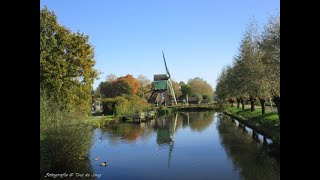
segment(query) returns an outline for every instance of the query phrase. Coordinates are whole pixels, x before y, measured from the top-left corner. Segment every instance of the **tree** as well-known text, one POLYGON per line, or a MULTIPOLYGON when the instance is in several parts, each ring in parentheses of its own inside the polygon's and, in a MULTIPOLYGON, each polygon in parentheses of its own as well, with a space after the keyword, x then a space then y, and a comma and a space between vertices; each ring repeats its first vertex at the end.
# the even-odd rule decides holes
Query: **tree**
POLYGON ((92 85, 98 74, 98 72, 92 67, 95 65, 94 56, 94 49, 89 43, 89 37, 79 32, 75 33, 72 32, 68 29, 57 22, 57 18, 54 12, 50 12, 45 6, 40 12, 40 89, 44 90, 49 96, 53 97, 54 101, 61 103, 63 108, 71 112, 82 114, 86 113, 90 113, 91 107, 91 99, 92 85))
POLYGON ((112 82, 116 80, 117 80, 118 77, 114 74, 108 74, 106 77, 106 81, 108 82, 112 82))
MULTIPOLYGON (((182 94, 181 88, 179 83, 175 81, 172 79, 171 80, 171 81, 173 88, 176 98, 180 97, 182 94)), ((170 92, 171 94, 171 91, 170 92)))
POLYGON ((264 72, 263 72, 266 77, 267 81, 266 84, 270 93, 270 95, 275 103, 277 107, 278 113, 280 119, 280 16, 278 15, 276 16, 271 16, 267 24, 264 28, 264 32, 262 34, 261 49, 263 53, 262 60, 262 62, 264 66, 264 72))
POLYGON ((181 96, 184 97, 188 96, 186 95, 191 96, 192 94, 192 93, 190 85, 186 84, 185 84, 181 86, 181 90, 182 94, 181 96))
POLYGON ((116 81, 108 82, 109 81, 103 82, 101 82, 100 85, 99 84, 101 95, 102 93, 105 98, 114 98, 118 96, 124 95, 132 95, 132 89, 128 83, 122 79, 117 79, 116 81))
POLYGON ((251 21, 245 33, 240 46, 240 54, 238 57, 238 62, 237 60, 239 71, 240 72, 241 72, 242 77, 241 75, 242 84, 244 84, 244 86, 240 87, 244 90, 241 90, 245 92, 248 94, 250 103, 251 105, 251 111, 255 111, 255 106, 254 106, 256 98, 259 94, 259 88, 261 84, 260 83, 259 74, 261 65, 260 60, 261 56, 261 52, 258 45, 259 43, 259 39, 257 23, 253 20, 254 21, 251 21))
POLYGON ((253 20, 248 27, 241 42, 238 55, 234 58, 233 65, 224 69, 218 79, 216 91, 221 100, 227 99, 232 105, 234 97, 238 103, 238 109, 240 102, 242 105, 242 109, 244 109, 244 98, 248 98, 251 105, 251 111, 254 111, 254 103, 257 97, 259 99, 262 109, 262 114, 265 114, 265 101, 271 96, 277 105, 279 116, 280 114, 280 24, 279 17, 271 17, 268 24, 266 26, 261 38, 259 37, 256 23, 253 20))
POLYGON ((131 75, 129 73, 128 75, 121 77, 120 77, 116 80, 121 80, 125 82, 129 85, 132 90, 132 94, 137 94, 138 90, 139 89, 141 85, 139 81, 140 80, 138 80, 131 75))
POLYGON ((140 87, 137 94, 141 97, 145 99, 146 99, 150 96, 151 92, 152 85, 150 80, 144 75, 140 74, 137 79, 138 79, 138 82, 139 80, 141 86, 140 87))
POLYGON ((204 80, 201 78, 197 77, 192 79, 191 78, 188 82, 189 87, 190 86, 192 94, 196 94, 205 95, 203 94, 209 95, 213 95, 213 88, 204 80))

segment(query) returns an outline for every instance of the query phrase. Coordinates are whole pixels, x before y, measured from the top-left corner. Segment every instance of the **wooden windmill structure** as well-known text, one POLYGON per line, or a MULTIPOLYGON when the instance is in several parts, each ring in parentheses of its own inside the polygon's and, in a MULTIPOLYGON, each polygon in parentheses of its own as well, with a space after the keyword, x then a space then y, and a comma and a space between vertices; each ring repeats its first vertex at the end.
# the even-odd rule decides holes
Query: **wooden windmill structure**
POLYGON ((163 104, 167 105, 172 103, 171 99, 169 95, 171 94, 174 100, 174 102, 177 106, 177 103, 174 90, 173 91, 173 86, 171 81, 170 78, 171 77, 168 69, 163 51, 162 51, 164 63, 165 64, 166 72, 168 74, 155 74, 154 77, 153 86, 151 92, 151 94, 148 100, 149 103, 155 94, 156 95, 154 103, 155 101, 157 104, 158 105, 163 104))

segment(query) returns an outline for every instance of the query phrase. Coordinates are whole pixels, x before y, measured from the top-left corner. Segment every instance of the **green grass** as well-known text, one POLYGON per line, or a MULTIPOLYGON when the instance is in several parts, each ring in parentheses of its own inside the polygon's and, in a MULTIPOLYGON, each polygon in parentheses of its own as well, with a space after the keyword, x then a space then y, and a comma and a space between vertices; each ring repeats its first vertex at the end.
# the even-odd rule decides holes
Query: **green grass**
POLYGON ((88 125, 90 125, 95 127, 99 127, 104 126, 110 122, 112 121, 116 121, 117 119, 118 118, 114 118, 113 115, 108 115, 104 116, 90 116, 82 121, 81 123, 88 125))
POLYGON ((261 113, 261 109, 258 109, 252 112, 251 113, 250 109, 245 109, 243 112, 241 108, 229 108, 225 110, 225 113, 237 119, 242 123, 263 134, 271 138, 279 136, 280 132, 280 121, 277 112, 274 112, 268 111, 264 114, 261 113))

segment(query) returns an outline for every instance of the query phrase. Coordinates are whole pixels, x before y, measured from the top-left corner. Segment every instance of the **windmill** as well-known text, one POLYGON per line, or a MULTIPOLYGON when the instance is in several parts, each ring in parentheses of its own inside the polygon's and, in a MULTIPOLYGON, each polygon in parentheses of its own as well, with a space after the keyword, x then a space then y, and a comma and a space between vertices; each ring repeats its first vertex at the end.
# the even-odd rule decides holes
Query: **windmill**
POLYGON ((172 83, 170 79, 171 76, 168 69, 163 51, 162 51, 164 63, 165 64, 166 72, 168 74, 155 74, 154 77, 153 86, 151 92, 151 94, 148 100, 149 103, 154 95, 156 94, 156 98, 155 101, 156 101, 158 105, 163 103, 168 104, 168 102, 171 103, 171 100, 169 96, 170 92, 172 96, 173 96, 175 104, 177 105, 177 103, 172 83))

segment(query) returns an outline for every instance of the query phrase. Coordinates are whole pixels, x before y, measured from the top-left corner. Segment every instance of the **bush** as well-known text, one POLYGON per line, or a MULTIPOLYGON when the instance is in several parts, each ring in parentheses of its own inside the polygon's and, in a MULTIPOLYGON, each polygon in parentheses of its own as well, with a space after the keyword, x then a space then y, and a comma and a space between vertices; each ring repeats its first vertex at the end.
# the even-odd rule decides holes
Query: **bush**
POLYGON ((201 96, 204 97, 202 98, 208 102, 212 102, 213 100, 213 96, 212 96, 205 94, 201 96))
POLYGON ((229 106, 227 102, 222 100, 218 100, 216 104, 216 108, 217 110, 222 112, 226 110, 228 107, 229 109, 229 106))
POLYGON ((120 117, 126 116, 130 116, 136 113, 139 113, 145 111, 154 109, 154 107, 153 106, 148 104, 146 100, 141 98, 136 95, 122 95, 124 96, 119 96, 115 98, 107 98, 102 100, 103 110, 104 113, 109 114, 115 114, 115 116, 120 117))
POLYGON ((81 126, 79 122, 79 117, 74 117, 66 111, 61 109, 61 105, 55 102, 51 99, 47 98, 45 94, 41 94, 40 99, 40 175, 47 172, 56 172, 65 171, 76 172, 83 172, 87 171, 86 161, 88 156, 89 149, 91 144, 91 138, 92 132, 90 128, 85 126, 81 126))
POLYGON ((130 102, 126 98, 122 97, 118 97, 114 98, 115 100, 115 104, 114 113, 117 117, 121 117, 125 116, 129 114, 131 114, 130 102))
POLYGON ((200 94, 195 94, 194 97, 196 97, 198 101, 198 103, 201 103, 203 99, 202 95, 200 94))
POLYGON ((106 99, 102 99, 102 105, 103 113, 106 114, 113 114, 114 112, 116 100, 115 98, 104 98, 106 99))

